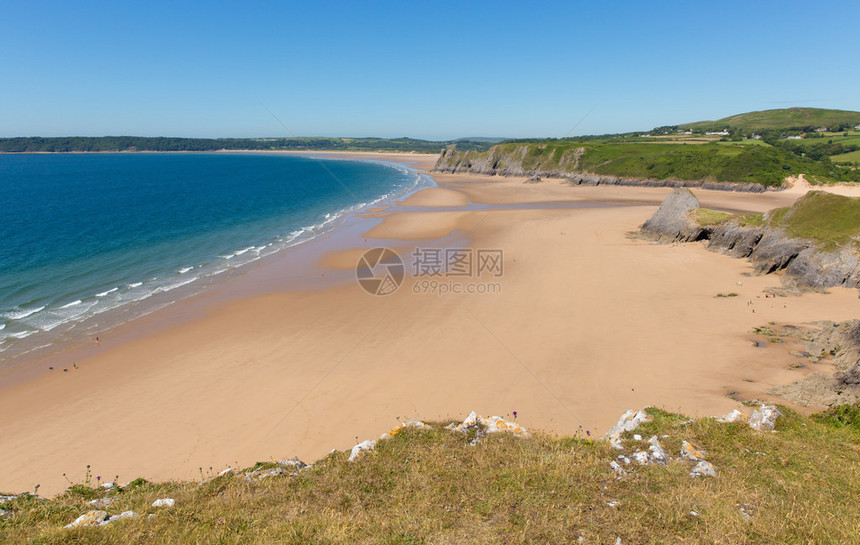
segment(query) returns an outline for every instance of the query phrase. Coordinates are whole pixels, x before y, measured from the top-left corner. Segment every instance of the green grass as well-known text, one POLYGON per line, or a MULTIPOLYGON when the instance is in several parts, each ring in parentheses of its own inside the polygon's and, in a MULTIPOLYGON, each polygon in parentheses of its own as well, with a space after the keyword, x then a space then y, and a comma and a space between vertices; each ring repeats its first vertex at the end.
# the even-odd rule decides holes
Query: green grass
POLYGON ((713 121, 703 121, 679 125, 684 128, 704 128, 709 127, 720 128, 727 127, 747 130, 764 129, 784 129, 809 126, 818 127, 830 127, 845 122, 850 123, 852 127, 860 123, 860 112, 840 110, 812 108, 787 108, 752 112, 736 115, 713 121))
POLYGON ((842 196, 819 191, 812 191, 797 200, 791 207, 772 210, 767 216, 769 225, 784 228, 790 236, 813 240, 822 244, 823 249, 830 250, 849 243, 855 243, 860 235, 860 198, 842 196))
POLYGON ((711 210, 709 209, 700 207, 693 211, 694 216, 693 219, 700 225, 704 227, 718 225, 728 220, 733 217, 733 215, 725 212, 711 210))
POLYGON ((803 174, 824 182, 860 180, 860 173, 823 162, 801 157, 787 150, 766 145, 749 145, 742 143, 716 143, 696 145, 673 143, 646 143, 628 138, 594 141, 574 141, 564 140, 539 143, 508 142, 497 145, 486 152, 465 152, 461 157, 464 161, 473 160, 483 156, 494 158, 493 162, 500 170, 518 163, 525 170, 581 172, 636 178, 724 182, 750 182, 770 186, 780 186, 787 176, 803 174), (528 146, 521 162, 517 163, 518 153, 522 146, 528 146), (577 161, 574 157, 577 149, 584 153, 577 161))
POLYGON ((848 153, 836 155, 830 157, 831 161, 835 163, 845 163, 857 165, 860 165, 860 150, 856 150, 848 153))
MULTIPOLYGON (((606 442, 539 434, 527 440, 501 434, 487 436, 476 446, 469 446, 467 437, 444 430, 439 423, 430 430, 406 430, 354 463, 346 462, 347 453, 334 453, 295 477, 283 476, 252 483, 239 476, 219 478, 200 486, 193 482, 145 483, 131 490, 96 493, 113 499, 109 514, 133 509, 141 516, 102 527, 65 530, 61 527, 90 509, 79 495, 69 494, 47 501, 24 497, 2 506, 12 514, 0 519, 0 543, 80 544, 99 543, 181 544, 356 543, 575 543, 582 536, 587 543, 662 543, 712 544, 795 543, 835 544, 860 542, 860 502, 860 432, 829 418, 806 418, 784 408, 775 433, 757 432, 743 424, 721 424, 710 418, 689 422, 687 417, 651 408, 653 420, 634 433, 660 436, 662 445, 675 458, 684 439, 705 450, 720 474, 714 478, 693 479, 688 475, 693 463, 675 459, 666 466, 628 467, 628 476, 617 480, 607 464, 618 454, 606 442), (150 508, 155 498, 176 498, 174 508, 150 508)), ((627 453, 646 444, 632 439, 633 432, 626 434, 627 453)))

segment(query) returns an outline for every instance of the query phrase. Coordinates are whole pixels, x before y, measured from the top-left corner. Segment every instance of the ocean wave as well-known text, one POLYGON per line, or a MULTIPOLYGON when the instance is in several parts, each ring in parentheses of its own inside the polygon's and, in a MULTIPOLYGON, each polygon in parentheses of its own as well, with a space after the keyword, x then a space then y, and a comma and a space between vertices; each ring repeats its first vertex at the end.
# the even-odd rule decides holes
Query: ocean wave
POLYGON ((130 283, 126 285, 130 288, 135 288, 140 286, 144 283, 140 282, 136 282, 134 283, 130 283))
POLYGON ((99 293, 96 294, 96 297, 103 297, 111 293, 115 292, 120 288, 116 287, 112 288, 112 289, 99 293))
POLYGON ((184 268, 180 268, 178 271, 179 274, 184 274, 193 269, 193 267, 182 267, 184 268))
POLYGON ((82 303, 82 300, 77 300, 67 304, 60 307, 62 309, 70 308, 71 307, 76 306, 82 303))
POLYGON ((160 293, 169 291, 191 283, 199 278, 196 276, 189 279, 159 287, 153 290, 152 294, 160 293))
POLYGON ((12 310, 2 314, 0 314, 0 317, 10 320, 19 320, 38 312, 46 308, 45 306, 41 306, 36 308, 22 308, 19 306, 12 309, 12 310))
POLYGON ((4 340, 11 338, 18 339, 22 339, 34 334, 38 332, 38 330, 26 330, 21 332, 11 333, 5 335, 4 340))
POLYGON ((77 303, 74 305, 67 305, 54 310, 50 310, 28 321, 27 324, 32 327, 35 327, 43 331, 50 331, 61 325, 78 319, 88 313, 88 311, 98 304, 97 300, 86 303, 77 303))

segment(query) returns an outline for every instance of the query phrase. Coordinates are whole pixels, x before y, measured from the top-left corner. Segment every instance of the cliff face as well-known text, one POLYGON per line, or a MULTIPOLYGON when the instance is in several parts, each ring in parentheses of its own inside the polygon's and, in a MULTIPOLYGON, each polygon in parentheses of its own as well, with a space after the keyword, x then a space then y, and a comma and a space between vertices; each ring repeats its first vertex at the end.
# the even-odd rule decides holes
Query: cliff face
POLYGON ((832 250, 825 250, 816 241, 792 237, 784 229, 777 227, 742 225, 738 219, 731 219, 715 226, 699 226, 690 217, 698 206, 698 202, 689 190, 675 190, 662 204, 654 216, 643 224, 639 234, 644 238, 661 242, 684 242, 705 240, 709 249, 722 252, 731 256, 749 259, 758 274, 768 274, 782 271, 781 280, 787 287, 816 290, 839 286, 860 289, 860 258, 857 247, 851 243, 832 250))
POLYGON ((580 170, 578 163, 586 148, 571 148, 549 162, 530 161, 531 145, 521 144, 507 150, 495 145, 485 152, 444 150, 435 164, 433 171, 438 172, 459 173, 527 177, 546 177, 563 178, 573 185, 609 185, 655 187, 688 187, 732 191, 763 192, 767 190, 763 185, 753 183, 709 182, 698 180, 662 180, 599 175, 580 170))

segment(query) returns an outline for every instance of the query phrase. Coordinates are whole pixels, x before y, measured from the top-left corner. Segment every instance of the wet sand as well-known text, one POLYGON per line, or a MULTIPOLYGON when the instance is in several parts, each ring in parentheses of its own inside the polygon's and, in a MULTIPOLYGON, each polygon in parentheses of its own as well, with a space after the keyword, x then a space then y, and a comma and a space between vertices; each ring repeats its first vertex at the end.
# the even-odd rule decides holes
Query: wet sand
MULTIPOLYGON (((118 342, 109 335, 69 372, 56 371, 4 387, 0 401, 1 491, 24 491, 39 483, 43 494, 56 494, 68 485, 62 475, 79 482, 88 463, 95 475, 127 481, 140 476, 150 479, 195 478, 201 467, 248 466, 259 460, 297 456, 308 461, 379 434, 404 417, 434 420, 461 418, 473 409, 484 415, 518 413, 519 424, 551 432, 603 434, 624 409, 654 405, 696 416, 720 415, 739 405, 725 394, 764 398, 769 387, 794 381, 810 370, 790 369, 789 346, 753 347, 751 329, 771 322, 794 323, 855 318, 858 305, 857 290, 833 289, 830 293, 764 300, 763 289, 780 284, 777 277, 754 277, 747 262, 710 252, 700 244, 656 245, 627 236, 652 214, 670 188, 570 187, 554 180, 525 185, 522 179, 456 175, 433 175, 441 187, 423 190, 403 203, 373 210, 366 233, 348 233, 331 251, 303 255, 314 281, 299 289, 283 275, 285 263, 273 263, 230 281, 233 288, 176 305, 187 309, 182 319, 151 315, 118 342), (408 263, 416 246, 503 250, 504 270, 500 277, 421 277, 409 270, 398 291, 383 297, 369 295, 355 282, 352 267, 367 245, 395 247, 408 263), (503 203, 511 209, 472 209, 467 204, 503 203), (438 293, 458 287, 490 293, 438 293), (515 203, 554 203, 546 206, 516 208, 515 203), (717 293, 737 292, 739 297, 717 298, 717 293)), ((695 191, 706 207, 757 212, 789 204, 798 196, 784 191, 761 194, 695 191)), ((412 164, 427 169, 429 157, 412 164)))

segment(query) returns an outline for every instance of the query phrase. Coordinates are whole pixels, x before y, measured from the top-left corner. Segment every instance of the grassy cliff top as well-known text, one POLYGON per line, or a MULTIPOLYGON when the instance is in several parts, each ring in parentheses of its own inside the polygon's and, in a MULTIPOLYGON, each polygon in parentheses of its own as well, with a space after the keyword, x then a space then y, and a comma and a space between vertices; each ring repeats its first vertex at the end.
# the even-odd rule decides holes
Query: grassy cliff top
POLYGON ((653 421, 624 436, 625 455, 648 447, 648 438, 655 436, 673 459, 666 465, 626 465, 626 475, 618 479, 608 464, 621 452, 585 435, 560 438, 538 433, 525 439, 499 433, 486 436, 476 445, 469 444, 475 435, 450 432, 437 423, 427 430, 407 429, 350 463, 345 452, 335 452, 305 470, 252 482, 241 475, 217 477, 200 485, 196 482, 151 483, 140 480, 123 489, 104 489, 81 483, 52 501, 27 496, 0 503, 0 543, 399 543, 593 543, 701 543, 860 543, 860 503, 860 407, 854 406, 820 417, 805 417, 784 408, 774 432, 756 431, 744 423, 721 423, 712 418, 692 421, 679 415, 649 408, 653 421), (93 507, 86 502, 100 498, 113 500, 104 510, 112 515, 133 509, 138 515, 100 527, 62 528, 93 507), (704 451, 717 469, 717 477, 690 477, 692 462, 678 458, 683 440, 704 451), (151 507, 158 498, 175 498, 174 507, 151 507))
POLYGON ((857 242, 860 237, 860 198, 842 196, 820 191, 811 191, 796 201, 791 207, 776 209, 770 212, 767 217, 770 225, 784 228, 792 236, 821 242, 827 250, 853 242, 857 242))
POLYGON ((679 125, 684 128, 700 128, 704 127, 735 128, 745 130, 768 129, 785 129, 801 127, 833 127, 843 123, 854 125, 860 124, 860 112, 843 110, 795 107, 784 109, 777 109, 751 112, 740 114, 713 121, 703 121, 679 125))

